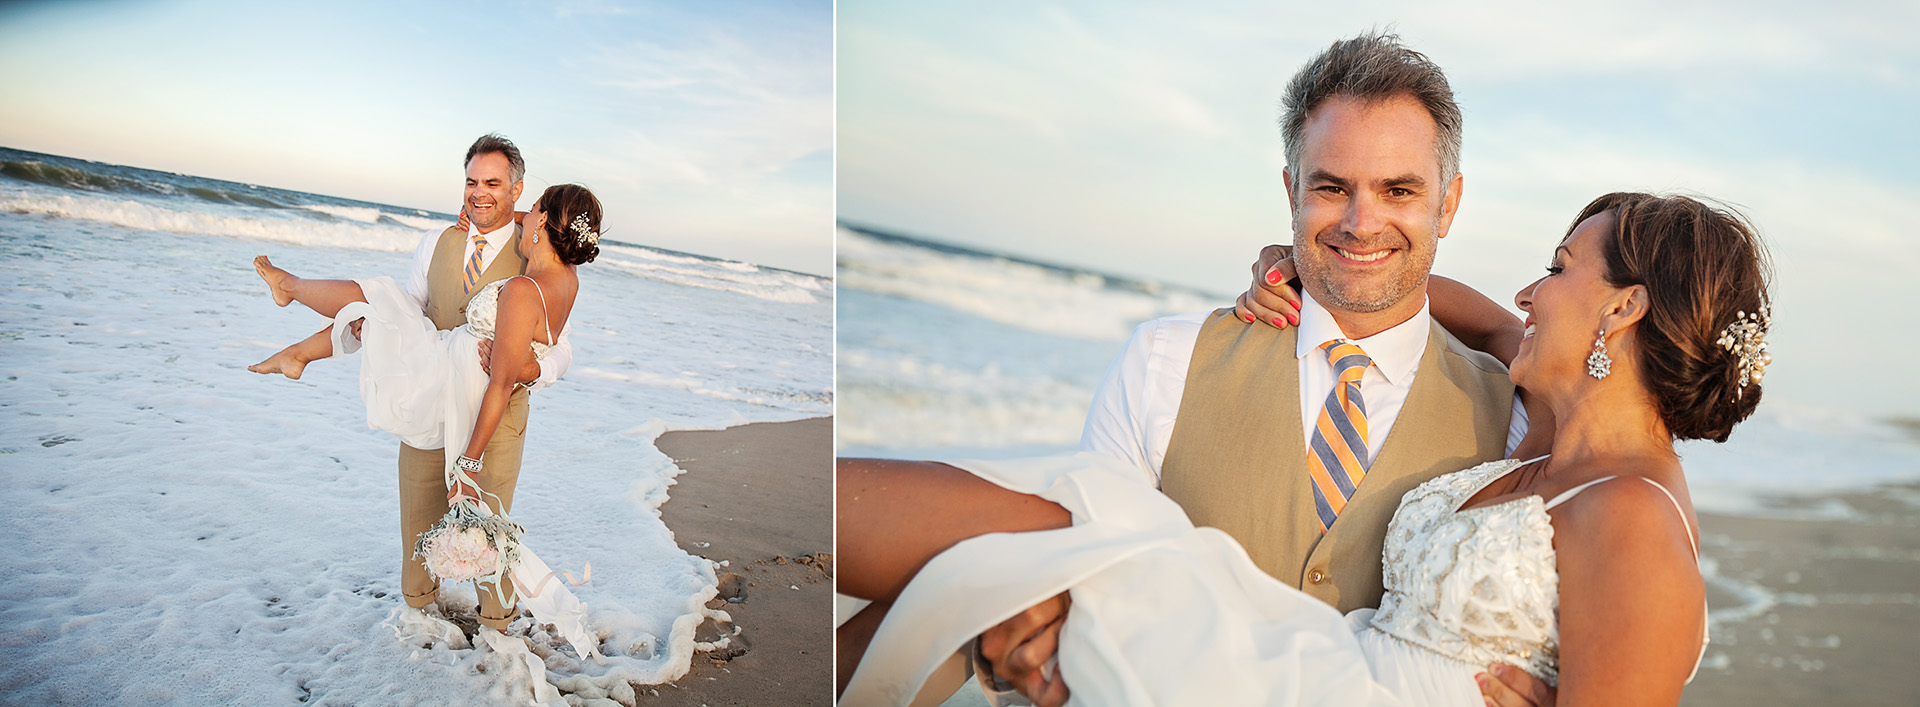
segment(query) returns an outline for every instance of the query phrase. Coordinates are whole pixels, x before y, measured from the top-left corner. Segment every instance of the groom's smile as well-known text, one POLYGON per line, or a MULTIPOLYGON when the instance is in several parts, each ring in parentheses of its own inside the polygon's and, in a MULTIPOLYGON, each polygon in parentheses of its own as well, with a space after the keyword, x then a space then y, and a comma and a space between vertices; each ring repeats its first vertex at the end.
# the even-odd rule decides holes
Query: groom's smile
POLYGON ((1334 247, 1334 251, 1343 258, 1354 263, 1371 263, 1380 261, 1393 253, 1395 249, 1382 249, 1370 251, 1360 251, 1334 247))

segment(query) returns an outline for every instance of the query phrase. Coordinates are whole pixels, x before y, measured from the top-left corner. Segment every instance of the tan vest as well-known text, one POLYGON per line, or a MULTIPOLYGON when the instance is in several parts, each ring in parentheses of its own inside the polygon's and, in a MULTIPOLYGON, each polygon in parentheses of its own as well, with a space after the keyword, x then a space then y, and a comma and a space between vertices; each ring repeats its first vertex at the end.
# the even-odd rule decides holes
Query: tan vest
MULTIPOLYGON (((455 226, 445 230, 438 240, 428 269, 426 314, 439 330, 450 330, 465 323, 465 308, 473 293, 464 290, 465 246, 469 237, 468 232, 455 226)), ((510 237, 501 242, 490 239, 487 248, 498 252, 494 260, 482 273, 473 292, 490 283, 525 273, 526 260, 516 252, 521 229, 516 223, 510 237)))
POLYGON ((1224 308, 1211 315, 1199 333, 1162 470, 1162 490, 1185 509, 1195 525, 1217 527, 1235 538, 1262 570, 1344 611, 1377 606, 1382 594, 1382 548, 1387 525, 1404 494, 1426 480, 1504 456, 1514 389, 1504 367, 1489 355, 1470 350, 1434 323, 1415 380, 1378 456, 1331 529, 1321 534, 1307 468, 1298 390, 1297 329, 1246 324, 1224 308))

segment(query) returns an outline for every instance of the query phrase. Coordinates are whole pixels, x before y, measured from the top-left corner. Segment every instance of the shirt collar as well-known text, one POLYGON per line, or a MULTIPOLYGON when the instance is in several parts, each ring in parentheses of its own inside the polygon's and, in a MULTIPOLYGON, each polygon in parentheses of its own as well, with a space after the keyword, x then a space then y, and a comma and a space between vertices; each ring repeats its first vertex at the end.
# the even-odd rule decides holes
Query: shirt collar
MULTIPOLYGON (((517 224, 511 219, 508 223, 484 234, 480 234, 477 226, 470 221, 468 233, 470 242, 474 234, 486 235, 489 247, 495 246, 502 242, 500 239, 496 239, 496 234, 500 234, 503 230, 511 228, 517 224)), ((504 234, 510 236, 511 232, 504 234)))
MULTIPOLYGON (((1406 321, 1364 339, 1350 340, 1366 353, 1389 383, 1397 384, 1416 370, 1428 340, 1431 320, 1428 304, 1423 294, 1421 310, 1406 321)), ((1320 351, 1319 346, 1331 340, 1346 338, 1331 314, 1302 289, 1299 293, 1302 303, 1297 335, 1296 358, 1320 351)))

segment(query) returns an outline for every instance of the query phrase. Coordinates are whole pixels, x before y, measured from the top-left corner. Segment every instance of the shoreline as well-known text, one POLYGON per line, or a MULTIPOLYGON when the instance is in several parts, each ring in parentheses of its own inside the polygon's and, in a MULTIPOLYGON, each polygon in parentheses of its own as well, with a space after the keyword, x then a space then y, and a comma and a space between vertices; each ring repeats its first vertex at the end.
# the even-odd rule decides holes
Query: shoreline
MULTIPOLYGON (((689 673, 677 681, 651 688, 658 694, 641 697, 644 704, 702 706, 832 703, 832 416, 777 423, 752 423, 716 431, 679 431, 663 433, 654 444, 682 469, 660 514, 682 550, 728 565, 716 568, 721 592, 708 606, 729 612, 739 630, 725 649, 695 654, 689 673)), ((734 630, 709 623, 701 628, 696 640, 711 641, 734 630)))
POLYGON ((1920 653, 1920 482, 1908 481, 1881 485, 1873 489, 1775 500, 1776 511, 1808 511, 1801 517, 1757 517, 1700 513, 1703 573, 1707 576, 1712 633, 1704 662, 1681 702, 1690 707, 1778 704, 1920 705, 1920 674, 1911 669, 1913 656, 1920 653), (1815 511, 1844 506, 1845 518, 1820 517, 1815 511))

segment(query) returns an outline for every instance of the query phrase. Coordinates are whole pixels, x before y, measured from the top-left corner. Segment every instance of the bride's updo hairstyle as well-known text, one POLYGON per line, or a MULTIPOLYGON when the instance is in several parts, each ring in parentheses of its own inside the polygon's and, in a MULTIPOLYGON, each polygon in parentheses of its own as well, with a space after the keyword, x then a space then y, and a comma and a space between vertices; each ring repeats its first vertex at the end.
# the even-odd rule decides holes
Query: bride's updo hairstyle
POLYGON ((547 238, 562 261, 571 265, 578 265, 592 262, 600 251, 597 244, 602 228, 602 204, 586 187, 573 184, 562 184, 548 187, 540 197, 539 204, 545 216, 543 237, 547 238))
POLYGON ((1640 372, 1670 432, 1678 440, 1705 439, 1724 443, 1735 424, 1747 418, 1760 403, 1759 375, 1742 387, 1755 366, 1727 347, 1729 327, 1743 316, 1758 318, 1770 311, 1770 264, 1765 250, 1752 226, 1736 211, 1683 196, 1659 196, 1642 193, 1614 193, 1597 198, 1574 220, 1574 226, 1597 214, 1611 212, 1616 222, 1612 233, 1601 245, 1609 283, 1615 287, 1646 286, 1651 308, 1638 325, 1640 372))

